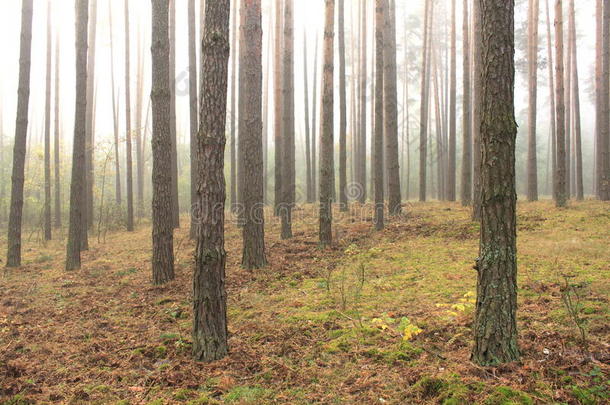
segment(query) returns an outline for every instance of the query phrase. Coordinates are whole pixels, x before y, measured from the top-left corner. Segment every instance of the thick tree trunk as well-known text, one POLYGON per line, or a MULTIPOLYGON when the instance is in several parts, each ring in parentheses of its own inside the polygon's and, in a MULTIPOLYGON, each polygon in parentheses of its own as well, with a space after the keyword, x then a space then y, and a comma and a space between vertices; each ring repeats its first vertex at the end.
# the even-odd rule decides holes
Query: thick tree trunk
POLYGON ((271 73, 273 49, 273 22, 271 18, 269 18, 268 34, 267 41, 267 47, 265 72, 263 76, 263 110, 262 114, 263 124, 262 142, 263 176, 263 204, 264 206, 268 205, 268 190, 269 176, 268 169, 269 133, 269 100, 271 73))
POLYGON ((429 53, 429 39, 432 8, 431 0, 425 0, 425 12, 424 16, 422 56, 421 83, 420 112, 419 161, 419 200, 423 202, 427 200, 427 154, 428 132, 429 84, 429 63, 428 59, 429 53))
POLYGON ((384 17, 387 0, 375 0, 375 81, 374 104, 375 113, 374 128, 374 159, 373 163, 374 167, 374 198, 375 202, 374 219, 375 229, 379 231, 384 228, 384 179, 383 160, 384 132, 384 31, 387 32, 385 25, 387 22, 384 17))
POLYGON ((87 38, 88 16, 88 0, 77 0, 76 7, 76 90, 75 113, 72 171, 70 194, 70 212, 66 264, 66 270, 75 270, 81 268, 81 259, 80 255, 82 238, 82 233, 86 232, 87 221, 83 211, 86 197, 85 182, 86 127, 85 122, 82 118, 86 115, 87 97, 87 38))
POLYGON ((51 138, 51 87, 52 75, 51 71, 52 53, 51 16, 51 1, 47 0, 47 12, 46 65, 45 100, 45 119, 44 142, 44 192, 45 196, 44 203, 44 234, 45 240, 51 240, 52 235, 51 206, 51 138))
POLYGON ((283 152, 282 161, 282 206, 280 210, 281 222, 281 235, 282 239, 287 239, 292 237, 292 210, 295 200, 295 154, 294 125, 294 62, 293 57, 294 41, 293 0, 285 0, 284 13, 284 27, 283 68, 282 92, 283 92, 283 114, 282 148, 283 152))
POLYGON ((387 163, 389 215, 397 215, 401 213, 400 168, 399 159, 398 130, 398 116, 396 51, 396 21, 395 9, 391 0, 384 0, 383 9, 384 17, 383 24, 384 30, 382 39, 383 49, 383 91, 384 111, 385 153, 385 160, 387 163))
POLYGON ((59 229, 62 225, 61 210, 61 190, 60 167, 60 83, 60 56, 59 35, 56 34, 59 32, 59 26, 56 30, 55 49, 55 73, 54 94, 55 98, 54 103, 54 201, 54 226, 59 229))
POLYGON ((579 84, 578 61, 578 56, 576 38, 575 8, 574 0, 570 0, 569 22, 570 30, 572 57, 573 89, 574 115, 574 142, 575 146, 574 150, 575 162, 574 173, 575 171, 575 187, 577 200, 584 200, 583 172, 581 124, 579 84))
POLYGON ((566 125, 565 114, 564 70, 563 39, 563 17, 562 0, 555 0, 555 38, 556 64, 555 68, 556 84, 556 141, 557 153, 556 164, 557 168, 555 192, 555 199, 557 207, 565 207, 567 203, 566 176, 565 123, 566 125))
POLYGON ((13 159, 10 212, 9 218, 8 239, 7 267, 19 267, 21 263, 21 241, 25 162, 28 125, 28 116, 30 89, 31 50, 32 36, 32 21, 33 9, 32 0, 23 0, 22 4, 21 25, 19 70, 16 125, 15 130, 15 138, 13 150, 13 159))
POLYGON ((303 47, 304 51, 303 58, 304 62, 303 66, 304 74, 304 103, 305 137, 305 149, 306 171, 306 199, 307 203, 313 202, 313 187, 312 182, 311 159, 310 121, 309 106, 309 96, 307 52, 308 52, 307 43, 307 38, 305 33, 303 47))
POLYGON ((334 130, 334 42, 335 0, 325 0, 324 50, 323 54, 322 103, 320 153, 320 192, 319 229, 320 242, 323 247, 332 244, 332 194, 334 170, 333 160, 334 130))
POLYGON ((127 196, 127 231, 134 231, 133 195, 133 171, 132 156, 131 111, 130 71, 130 45, 129 22, 129 0, 125 0, 124 19, 125 17, 125 102, 126 144, 126 184, 127 188, 126 192, 127 196))
POLYGON ((603 171, 603 151, 602 132, 604 116, 603 107, 603 83, 602 79, 603 61, 603 8, 604 0, 596 0, 596 39, 595 80, 595 98, 596 120, 595 143, 595 169, 594 192, 597 197, 601 199, 603 171))
POLYGON ((282 142, 283 120, 283 102, 282 98, 283 92, 282 88, 283 82, 282 78, 283 60, 282 61, 283 49, 283 0, 279 0, 275 2, 275 32, 274 67, 274 145, 275 149, 274 154, 274 215, 280 216, 280 207, 282 200, 282 161, 283 149, 282 142))
MULTIPOLYGON (((191 203, 190 213, 192 216, 197 200, 197 194, 196 190, 197 182, 197 151, 196 147, 198 127, 198 99, 197 90, 198 86, 197 69, 197 45, 199 42, 199 36, 196 32, 195 0, 188 0, 188 36, 189 74, 189 94, 190 142, 190 181, 191 203)), ((190 238, 195 239, 197 235, 197 223, 196 218, 192 217, 190 223, 190 238)))
POLYGON ((348 212, 347 187, 347 101, 346 78, 346 59, 345 36, 345 0, 338 0, 338 36, 339 58, 339 87, 340 107, 339 140, 339 203, 340 211, 348 212))
POLYGON ((200 129, 198 138, 199 168, 199 179, 198 190, 200 213, 199 235, 197 243, 195 272, 193 286, 193 358, 202 361, 213 361, 226 356, 228 352, 227 310, 226 301, 225 278, 226 253, 224 246, 224 204, 225 200, 224 159, 227 94, 228 62, 230 50, 229 33, 229 21, 230 7, 229 0, 206 1, 206 21, 202 49, 202 81, 201 98, 203 103, 200 112, 200 129))
POLYGON ((170 118, 170 68, 168 52, 169 48, 169 12, 167 0, 152 0, 152 90, 151 94, 153 127, 152 138, 153 166, 152 172, 153 186, 153 196, 152 209, 153 229, 152 278, 154 284, 159 285, 174 279, 173 226, 173 220, 171 190, 171 143, 170 118))
POLYGON ((480 2, 482 28, 483 80, 481 128, 482 161, 481 168, 481 194, 482 198, 480 252, 476 267, 478 271, 476 313, 473 327, 475 338, 472 360, 482 366, 491 366, 517 360, 519 356, 516 319, 517 300, 515 148, 517 130, 514 111, 514 0, 474 0, 480 2))
POLYGON ((470 43, 469 16, 468 0, 463 0, 463 134, 462 157, 462 167, 461 172, 462 176, 461 187, 461 201, 463 206, 467 206, 471 204, 472 200, 472 139, 471 124, 472 126, 471 111, 472 106, 471 102, 470 43))
POLYGON ((536 124, 537 122, 537 81, 538 59, 538 33, 539 11, 539 0, 529 0, 528 44, 528 153, 527 176, 527 195, 529 201, 538 201, 537 154, 536 124))
POLYGON ((169 50, 170 64, 170 89, 171 93, 170 110, 170 127, 172 143, 171 147, 172 149, 172 211, 174 228, 180 228, 180 222, 179 196, 178 187, 178 168, 177 145, 176 114, 176 24, 176 0, 169 0, 169 42, 170 46, 169 50))
POLYGON ((121 187, 120 161, 119 144, 119 118, 118 116, 119 112, 118 99, 115 94, 116 85, 115 84, 114 57, 114 50, 112 14, 112 6, 109 1, 109 7, 108 11, 109 15, 109 25, 110 47, 111 82, 112 90, 112 105, 113 113, 114 135, 115 166, 115 198, 116 204, 120 206, 122 204, 121 187))
POLYGON ((242 266, 249 270, 261 268, 266 265, 264 229, 263 180, 262 115, 262 21, 261 0, 243 0, 241 7, 244 23, 242 30, 244 41, 241 45, 243 46, 242 58, 239 63, 243 68, 240 78, 240 88, 245 91, 240 95, 244 100, 244 116, 239 118, 244 124, 243 132, 240 127, 240 148, 243 148, 244 164, 243 168, 244 184, 242 199, 244 216, 242 266))

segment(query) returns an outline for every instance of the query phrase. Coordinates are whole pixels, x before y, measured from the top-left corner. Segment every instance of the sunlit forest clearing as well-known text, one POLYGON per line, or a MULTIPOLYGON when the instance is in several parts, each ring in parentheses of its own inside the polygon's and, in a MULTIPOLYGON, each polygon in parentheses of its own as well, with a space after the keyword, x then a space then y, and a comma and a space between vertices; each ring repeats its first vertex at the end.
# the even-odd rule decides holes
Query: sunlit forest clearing
POLYGON ((193 247, 185 228, 176 233, 176 280, 162 286, 150 286, 149 225, 141 224, 135 233, 109 232, 104 243, 92 242, 80 272, 64 272, 62 243, 54 241, 42 244, 33 240, 24 245, 24 269, 6 271, 0 282, 0 340, 3 344, 0 360, 4 393, 22 393, 23 400, 70 403, 188 403, 192 404, 329 403, 424 403, 465 404, 602 403, 607 396, 606 372, 609 353, 608 299, 610 292, 608 235, 610 214, 602 202, 586 201, 558 211, 548 202, 518 205, 519 324, 523 365, 509 365, 490 371, 468 362, 476 273, 471 266, 477 249, 478 225, 470 221, 469 211, 453 203, 411 203, 403 216, 393 219, 381 234, 371 231, 369 211, 355 205, 349 214, 337 214, 337 244, 330 250, 318 249, 314 206, 303 206, 291 242, 278 239, 278 223, 268 223, 269 267, 251 273, 239 264, 240 236, 235 224, 227 225, 227 280, 230 356, 209 366, 191 361, 191 294, 193 247), (564 303, 566 277, 577 286, 578 306, 576 316, 587 335, 581 343, 579 325, 564 303), (585 351, 594 354, 595 361, 586 361, 585 351))

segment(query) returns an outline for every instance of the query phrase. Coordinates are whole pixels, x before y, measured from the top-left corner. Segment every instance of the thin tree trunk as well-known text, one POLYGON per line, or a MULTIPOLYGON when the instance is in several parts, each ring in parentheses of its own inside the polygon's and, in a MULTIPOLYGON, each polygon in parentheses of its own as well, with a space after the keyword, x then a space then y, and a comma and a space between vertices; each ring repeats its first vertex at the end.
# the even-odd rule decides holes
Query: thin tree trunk
POLYGON ((565 189, 566 199, 570 199, 571 193, 571 142, 572 122, 571 118, 572 106, 572 100, 571 65, 572 67, 571 58, 571 41, 569 40, 569 24, 563 23, 568 26, 564 31, 564 36, 563 40, 564 48, 564 89, 565 97, 564 101, 565 131, 565 184, 565 189))
POLYGON ((93 216, 94 162, 94 117, 94 100, 95 94, 94 90, 95 80, 96 43, 97 31, 97 0, 90 0, 90 15, 88 29, 88 50, 87 73, 87 100, 86 123, 86 153, 85 157, 86 171, 85 183, 86 191, 85 205, 83 208, 83 214, 86 219, 86 224, 83 228, 82 238, 83 248, 87 249, 88 244, 87 229, 93 226, 93 216))
POLYGON ((51 90, 52 72, 51 67, 52 57, 51 12, 51 1, 47 0, 47 12, 46 65, 45 105, 45 120, 44 143, 44 189, 45 193, 44 208, 44 234, 45 240, 51 240, 52 235, 51 206, 51 138, 51 90))
POLYGON ((87 103, 87 50, 88 0, 77 0, 76 7, 76 90, 75 113, 72 172, 70 192, 70 213, 66 262, 66 270, 75 270, 81 268, 81 259, 80 255, 81 249, 82 233, 86 231, 87 222, 83 210, 86 198, 85 181, 86 128, 85 121, 81 119, 86 115, 87 103))
POLYGON ((556 163, 557 167, 555 194, 555 199, 557 207, 565 207, 567 203, 566 176, 565 123, 566 125, 565 114, 564 70, 563 39, 563 17, 562 0, 555 0, 555 33, 556 69, 555 73, 556 79, 556 127, 557 131, 556 135, 557 155, 556 163))
POLYGON ((594 191, 597 197, 601 199, 603 186, 602 184, 603 180, 603 128, 604 116, 603 105, 604 101, 603 97, 604 93, 603 88, 603 41, 603 10, 604 0, 596 0, 596 47, 595 78, 596 78, 595 87, 596 126, 595 137, 595 170, 594 191))
MULTIPOLYGON (((323 247, 332 244, 332 192, 334 172, 333 158, 334 134, 334 113, 333 109, 334 103, 334 64, 335 0, 325 0, 325 20, 323 64, 322 103, 322 114, 321 119, 322 127, 320 143, 320 192, 319 231, 320 242, 323 247)), ((342 0, 339 7, 341 13, 342 0)))
POLYGON ((555 90, 554 68, 553 59, 552 45, 551 28, 549 0, 545 0, 546 10, 547 42, 547 50, 549 82, 549 89, 551 132, 551 143, 548 147, 551 149, 552 165, 552 193, 555 197, 555 190, 557 179, 557 167, 556 160, 557 154, 556 150, 557 128, 555 90))
POLYGON ((267 263, 265 255, 263 188, 262 116, 262 21, 261 0, 242 0, 241 11, 243 18, 242 34, 245 41, 241 43, 243 50, 240 54, 240 65, 244 68, 240 73, 240 88, 245 91, 239 96, 244 99, 244 115, 239 120, 245 124, 244 129, 240 128, 240 150, 243 146, 244 169, 242 174, 244 178, 244 185, 242 197, 244 217, 242 266, 250 270, 264 267, 267 263))
POLYGON ((366 113, 368 76, 367 75, 367 22, 366 1, 363 0, 360 11, 361 25, 360 50, 361 54, 360 65, 360 106, 359 119, 360 123, 359 134, 359 174, 357 182, 360 187, 358 201, 362 204, 366 203, 367 193, 367 166, 366 162, 367 150, 367 118, 366 113))
POLYGON ((17 113, 15 132, 15 138, 13 152, 13 159, 10 212, 9 218, 8 239, 7 267, 19 267, 21 263, 21 241, 24 182, 24 177, 28 123, 28 117, 30 86, 31 53, 32 33, 32 21, 33 9, 32 0, 22 0, 21 24, 19 77, 18 82, 17 113))
POLYGON ((137 217, 141 219, 144 215, 144 170, 143 151, 142 134, 143 130, 142 125, 142 112, 144 100, 144 66, 143 55, 142 36, 140 28, 140 24, 138 24, 137 60, 137 73, 136 96, 136 129, 134 133, 136 144, 136 164, 137 194, 136 192, 137 217))
POLYGON ((602 128, 600 134, 602 139, 600 144, 601 152, 602 167, 600 197, 601 200, 606 201, 610 200, 610 101, 609 97, 610 69, 610 1, 604 0, 603 13, 603 18, 602 61, 602 84, 603 84, 601 96, 603 100, 602 107, 602 113, 603 117, 602 124, 602 128))
POLYGON ((387 77, 384 77, 384 33, 387 22, 384 17, 387 0, 375 0, 375 81, 374 104, 375 111, 374 130, 374 196, 375 203, 374 218, 375 229, 379 231, 384 228, 384 172, 383 168, 384 118, 388 120, 388 117, 384 117, 384 81, 387 77))
MULTIPOLYGON (((196 188, 198 183, 197 176, 198 176, 197 169, 197 151, 196 147, 198 127, 198 99, 197 90, 198 86, 197 69, 197 45, 199 42, 199 36, 196 32, 195 0, 188 0, 188 36, 189 74, 189 91, 190 145, 190 184, 191 206, 191 213, 197 201, 197 192, 196 188)), ((192 217, 190 221, 190 238, 195 239, 197 235, 197 223, 196 218, 192 217)))
POLYGON ((575 158, 575 184, 577 200, 584 200, 583 174, 581 125, 580 104, 579 84, 578 63, 578 57, 576 37, 575 9, 574 0, 570 0, 570 10, 569 19, 572 55, 573 87, 574 117, 574 124, 575 146, 574 150, 575 158))
POLYGON ((348 212, 347 187, 347 101, 346 78, 346 59, 345 36, 345 0, 339 0, 338 7, 338 30, 339 64, 339 89, 340 107, 339 140, 339 203, 340 211, 348 212))
POLYGON ((198 198, 201 211, 196 254, 196 262, 193 286, 193 356, 196 360, 211 361, 225 357, 228 352, 227 308, 226 301, 225 278, 226 254, 224 246, 224 205, 226 190, 224 178, 224 158, 229 48, 229 21, 230 7, 229 0, 206 1, 206 20, 202 51, 202 87, 201 91, 202 107, 200 111, 200 130, 198 139, 199 171, 198 198))
POLYGON ((312 181, 311 158, 311 152, 310 127, 309 104, 308 66, 307 59, 307 38, 305 33, 303 46, 304 50, 304 64, 303 68, 304 72, 304 108, 305 130, 305 149, 306 171, 306 199, 307 203, 313 202, 313 188, 312 181))
POLYGON ((456 70, 457 59, 456 54, 456 0, 452 0, 451 11, 450 68, 450 83, 449 116, 449 137, 447 183, 447 201, 456 201, 456 89, 457 85, 456 70))
POLYGON ((231 209, 233 213, 238 213, 237 188, 237 146, 236 142, 237 104, 237 61, 238 55, 237 51, 238 47, 237 36, 238 29, 237 17, 239 13, 239 0, 235 0, 232 8, 231 48, 230 52, 231 66, 231 107, 230 116, 231 118, 230 129, 230 195, 231 209))
POLYGON ((472 219, 479 222, 481 218, 481 138, 480 134, 481 122, 481 114, 482 80, 483 61, 482 57, 482 19, 479 1, 475 0, 473 4, 473 59, 472 63, 473 67, 473 112, 472 116, 473 122, 473 165, 474 169, 473 174, 473 202, 472 219))
POLYGON ((172 203, 172 210, 174 228, 180 228, 180 222, 179 196, 178 189, 178 168, 177 145, 176 114, 176 26, 176 0, 169 0, 169 40, 170 46, 169 50, 170 64, 170 89, 171 93, 170 110, 170 127, 172 143, 172 203))
POLYGON ((318 126, 317 122, 319 110, 318 105, 318 87, 319 83, 318 76, 318 69, 319 65, 318 58, 318 36, 316 33, 316 38, 314 52, 314 62, 312 103, 312 107, 311 146, 312 144, 311 153, 311 164, 312 182, 311 184, 314 201, 318 195, 317 188, 318 183, 317 178, 318 156, 317 152, 318 146, 318 126))
POLYGON ((428 74, 429 66, 428 56, 429 38, 429 26, 431 22, 432 7, 431 0, 425 0, 424 28, 422 54, 421 84, 420 125, 419 150, 420 154, 419 159, 419 201, 426 201, 427 193, 427 163, 428 111, 429 103, 428 99, 429 85, 429 78, 428 74))
POLYGON ((537 120, 537 89, 538 51, 539 0, 529 0, 528 46, 528 146, 527 187, 527 195, 529 201, 538 201, 537 152, 536 126, 537 120))
POLYGON ((481 166, 481 220, 480 251, 476 266, 477 272, 477 294, 475 320, 473 326, 475 341, 471 359, 481 366, 491 366, 518 360, 519 355, 516 317, 517 301, 516 202, 515 175, 515 147, 517 131, 514 110, 514 0, 474 0, 479 2, 481 12, 483 68, 481 79, 483 80, 481 128, 482 159, 481 166))
POLYGON ((275 145, 274 158, 274 214, 279 217, 280 213, 280 207, 282 200, 282 163, 283 149, 282 142, 283 120, 283 101, 282 99, 283 91, 282 87, 283 83, 282 78, 283 60, 282 62, 283 46, 283 0, 279 0, 275 2, 275 47, 274 51, 275 55, 274 60, 274 147, 275 145))
POLYGON ((125 115, 126 129, 126 162, 127 208, 127 231, 134 231, 133 194, 132 152, 131 121, 130 66, 129 11, 129 0, 125 0, 125 8, 124 12, 125 24, 125 105, 126 111, 125 115))
POLYGON ((471 127, 472 123, 471 116, 471 99, 470 46, 469 15, 468 0, 463 0, 463 135, 462 160, 461 202, 463 206, 467 206, 471 204, 472 200, 472 138, 471 127))
POLYGON ((292 237, 292 210, 295 198, 295 182, 294 161, 295 153, 294 130, 294 74, 293 45, 294 41, 293 30, 294 23, 293 18, 293 0, 285 0, 284 13, 284 29, 283 70, 283 83, 282 87, 283 95, 283 120, 282 143, 283 152, 282 171, 282 206, 280 211, 281 221, 281 235, 282 239, 287 239, 292 237))
POLYGON ((62 225, 61 212, 61 191, 60 168, 60 94, 60 84, 60 54, 59 37, 58 33, 60 28, 56 27, 55 52, 55 73, 54 94, 55 98, 54 103, 54 198, 54 226, 59 229, 62 225))
POLYGON ((264 76, 263 77, 263 110, 262 114, 263 124, 263 131, 262 135, 263 143, 262 147, 263 165, 263 205, 268 205, 268 186, 269 176, 268 169, 269 133, 269 97, 270 89, 271 71, 273 52, 273 22, 271 18, 269 18, 269 22, 267 42, 267 57, 264 76))
POLYGON ((174 279, 173 226, 173 218, 171 192, 172 181, 171 168, 171 151, 170 110, 170 66, 168 53, 169 47, 169 12, 167 0, 152 0, 152 90, 151 94, 153 127, 152 136, 153 167, 152 171, 153 187, 152 217, 153 221, 152 277, 154 285, 160 285, 174 279))
POLYGON ((112 6, 109 1, 108 7, 109 19, 110 52, 111 81, 112 89, 112 103, 113 113, 114 135, 115 166, 115 198, 116 204, 120 206, 122 204, 121 187, 120 160, 119 147, 119 118, 118 116, 119 112, 118 99, 115 94, 116 85, 115 84, 114 57, 114 49, 112 15, 112 6))

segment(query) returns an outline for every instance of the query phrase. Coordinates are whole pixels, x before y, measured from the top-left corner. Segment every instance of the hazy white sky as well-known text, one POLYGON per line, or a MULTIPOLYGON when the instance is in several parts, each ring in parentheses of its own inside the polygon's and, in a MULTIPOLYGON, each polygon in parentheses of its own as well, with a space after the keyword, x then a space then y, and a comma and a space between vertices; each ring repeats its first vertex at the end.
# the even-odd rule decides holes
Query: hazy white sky
MULTIPOLYGON (((113 29, 115 41, 115 73, 120 93, 121 129, 124 116, 124 0, 98 0, 98 19, 96 77, 97 98, 96 140, 110 139, 112 132, 110 69, 109 10, 113 13, 113 29)), ((13 137, 16 110, 21 0, 0 0, 0 34, 3 44, 3 56, 0 68, 0 98, 5 136, 13 137)), ((75 71, 74 66, 74 0, 51 0, 53 32, 57 37, 61 51, 60 83, 61 125, 65 146, 69 147, 73 135, 75 71)), ((295 0, 295 81, 297 117, 297 132, 302 132, 303 89, 302 46, 304 33, 309 37, 309 74, 313 75, 313 47, 316 35, 322 32, 324 0, 295 0)), ((30 131, 34 140, 41 140, 44 117, 44 98, 47 0, 34 0, 34 16, 30 110, 30 131)), ((576 0, 581 94, 585 138, 589 139, 594 123, 588 90, 591 85, 594 59, 595 0, 576 0)), ((131 37, 132 101, 135 97, 136 63, 139 37, 143 48, 145 85, 144 108, 148 105, 150 89, 150 0, 130 0, 131 23, 131 37)), ((188 66, 187 45, 187 0, 177 0, 177 57, 176 70, 178 98, 178 135, 187 143, 188 133, 188 98, 185 92, 188 66)), ((421 15, 424 0, 396 0, 397 8, 398 45, 402 50, 405 22, 413 15, 421 15)), ((546 86, 546 70, 541 70, 539 91, 540 127, 545 128, 548 115, 548 90, 546 86)), ((517 112, 518 118, 526 106, 524 75, 517 74, 517 112)), ((263 0, 263 15, 264 47, 268 45, 267 37, 273 0, 263 0)), ((541 56, 546 57, 546 31, 544 9, 544 0, 541 0, 541 56)), ((346 31, 351 29, 351 9, 357 9, 360 0, 346 0, 346 31)), ((516 28, 523 24, 527 1, 521 0, 517 2, 516 28)), ((461 58, 461 0, 457 0, 458 36, 458 58, 461 58)), ((410 82, 411 98, 418 98, 419 82, 410 82)), ((437 0, 441 7, 449 7, 451 0, 437 0)), ((458 92, 461 92, 461 72, 458 71, 458 92)), ((402 65, 402 51, 398 51, 398 62, 402 65)), ((417 37, 410 37, 410 43, 417 43, 417 37)), ((435 25, 444 31, 446 24, 435 25)), ((347 45, 349 49, 351 39, 347 36, 347 45)), ((525 125, 521 121, 521 136, 525 125)), ((368 14, 372 19, 372 8, 368 14)), ((551 18, 553 13, 551 0, 551 18)), ((319 55, 321 59, 321 42, 319 55)))

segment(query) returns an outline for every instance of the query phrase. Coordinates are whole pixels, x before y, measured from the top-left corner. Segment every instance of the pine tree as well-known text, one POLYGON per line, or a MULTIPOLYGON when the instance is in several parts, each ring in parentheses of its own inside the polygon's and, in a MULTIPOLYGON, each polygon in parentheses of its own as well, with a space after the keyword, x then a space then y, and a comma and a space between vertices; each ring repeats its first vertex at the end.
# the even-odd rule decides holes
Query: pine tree
POLYGON ((555 41, 556 63, 555 67, 556 89, 556 143, 557 147, 556 170, 555 200, 558 207, 565 207, 567 204, 566 175, 565 126, 565 107, 564 76, 563 33, 563 15, 562 0, 555 0, 555 41))
POLYGON ((283 82, 283 76, 282 72, 283 66, 283 62, 282 58, 283 52, 283 0, 279 0, 275 2, 275 27, 274 72, 274 145, 275 149, 274 166, 274 214, 279 217, 282 198, 282 163, 283 149, 282 142, 283 120, 283 92, 282 88, 283 82))
POLYGON ((127 212, 127 231, 134 231, 133 195, 133 175, 132 152, 131 104, 130 75, 130 45, 129 22, 129 0, 125 0, 124 6, 125 20, 125 113, 126 135, 126 160, 127 212))
POLYGON ((118 116, 119 112, 118 99, 115 93, 116 89, 115 81, 114 60, 114 43, 112 11, 112 6, 109 2, 108 6, 109 20, 110 52, 111 83, 112 89, 112 109, 113 113, 114 135, 115 169, 115 201, 118 206, 122 205, 121 184, 120 164, 119 141, 119 118, 118 116))
POLYGON ((90 15, 88 29, 88 50, 87 73, 87 99, 86 122, 86 153, 85 157, 86 171, 85 183, 86 191, 85 205, 83 211, 87 221, 82 234, 82 241, 83 247, 87 247, 88 243, 87 232, 88 228, 93 225, 93 200, 94 178, 94 103, 95 91, 96 51, 97 25, 97 0, 90 0, 90 15))
POLYGON ((58 29, 56 27, 55 52, 55 70, 54 93, 55 98, 54 103, 54 186, 54 226, 59 229, 62 225, 61 210, 61 190, 60 167, 60 90, 60 50, 59 35, 57 35, 58 29))
MULTIPOLYGON (((191 203, 191 213, 196 205, 197 199, 196 191, 197 181, 197 160, 196 146, 198 127, 198 101, 197 90, 198 86, 197 69, 197 59, 196 52, 199 41, 199 37, 196 33, 195 14, 195 0, 188 0, 188 44, 189 66, 189 103, 190 133, 190 181, 191 203)), ((191 218, 190 225, 190 238, 195 240, 197 233, 196 227, 197 223, 196 218, 191 218)))
POLYGON ((528 44, 528 154, 527 177, 528 186, 527 193, 529 201, 538 201, 537 154, 536 126, 537 110, 537 94, 538 46, 539 0, 529 0, 528 44))
POLYGON ((426 201, 427 193, 427 161, 428 125, 429 89, 429 34, 431 22, 432 7, 431 0, 425 0, 424 27, 422 53, 421 86, 420 109, 420 125, 419 148, 420 155, 419 158, 419 201, 426 201))
POLYGON ((471 100, 470 45, 469 14, 468 0, 463 0, 463 127, 462 162, 461 201, 463 206, 467 206, 471 204, 472 200, 472 136, 471 127, 472 123, 471 112, 471 100))
POLYGON ((346 79, 346 61, 345 38, 345 25, 344 21, 345 15, 345 0, 339 0, 338 5, 338 37, 339 59, 339 94, 340 104, 339 161, 339 206, 341 211, 348 212, 347 187, 347 102, 346 79))
POLYGON ((51 83, 52 79, 51 66, 52 45, 51 44, 52 37, 51 32, 51 1, 47 0, 47 18, 46 59, 46 72, 45 95, 45 119, 44 142, 44 192, 45 196, 44 205, 44 234, 45 240, 51 240, 52 235, 51 206, 51 139, 51 83))
POLYGON ((384 14, 387 0, 375 0, 375 78, 374 107, 375 111, 374 120, 374 175, 373 179, 374 185, 374 197, 375 205, 374 218, 375 230, 382 230, 384 227, 384 181, 383 158, 384 134, 384 45, 384 32, 386 23, 384 14))

